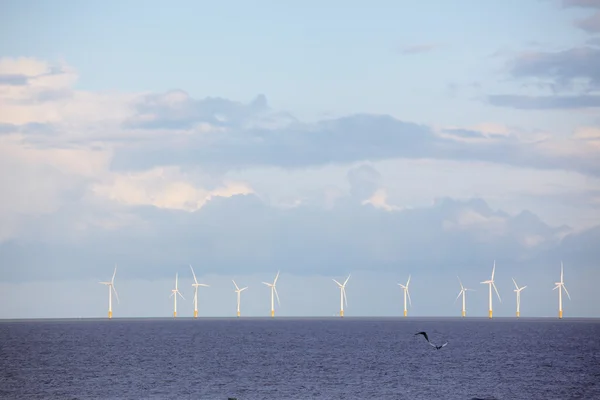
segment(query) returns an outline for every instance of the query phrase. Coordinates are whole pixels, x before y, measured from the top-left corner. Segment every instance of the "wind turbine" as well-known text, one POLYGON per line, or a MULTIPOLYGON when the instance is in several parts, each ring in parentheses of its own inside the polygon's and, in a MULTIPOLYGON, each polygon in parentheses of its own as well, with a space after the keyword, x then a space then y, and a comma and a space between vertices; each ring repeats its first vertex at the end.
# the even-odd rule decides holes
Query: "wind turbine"
POLYGON ((249 287, 245 287, 240 289, 234 280, 232 280, 236 288, 235 292, 237 293, 237 317, 240 317, 240 309, 241 297, 241 293, 242 291, 247 289, 249 287))
POLYGON ((411 306, 412 306, 412 304, 409 291, 408 288, 411 277, 410 274, 407 282, 406 285, 398 284, 403 290, 404 294, 404 317, 408 316, 407 315, 407 296, 408 294, 408 299, 411 306))
POLYGON ((340 317, 344 318, 344 303, 345 301, 347 307, 347 299, 345 291, 345 286, 348 281, 350 277, 350 275, 349 275, 343 284, 339 283, 337 280, 333 279, 334 282, 339 286, 340 290, 340 317))
POLYGON ((491 279, 486 281, 481 282, 481 284, 488 284, 489 286, 489 317, 491 320, 493 314, 492 309, 492 285, 501 303, 501 299, 498 292, 494 282, 495 264, 495 259, 494 261, 493 268, 492 272, 491 279))
POLYGON ((177 295, 181 296, 181 298, 185 300, 183 296, 178 289, 178 275, 176 272, 176 276, 175 289, 172 289, 172 293, 170 297, 174 297, 174 310, 173 317, 176 318, 177 316, 177 295))
POLYGON ((198 293, 198 289, 200 286, 205 287, 209 287, 209 285, 205 284, 199 284, 197 280, 193 269, 191 265, 190 266, 193 275, 194 281, 195 282, 191 285, 194 287, 194 318, 197 318, 198 314, 198 301, 197 297, 198 293))
POLYGON ((561 260, 561 277, 560 282, 556 282, 555 285, 556 285, 553 290, 554 290, 558 288, 559 290, 559 319, 562 319, 563 312, 562 307, 562 292, 563 288, 564 290, 570 300, 570 296, 564 284, 563 275, 563 263, 561 260))
POLYGON ((462 314, 461 312, 462 317, 466 317, 466 291, 474 291, 474 289, 469 289, 464 287, 460 279, 460 278, 457 277, 459 281, 461 288, 461 289, 455 301, 455 303, 462 294, 462 314))
POLYGON ((280 304, 279 297, 276 288, 276 283, 279 276, 279 270, 272 284, 271 283, 263 282, 262 283, 270 287, 271 289, 271 317, 274 317, 274 294, 277 298, 277 301, 280 306, 280 304))
POLYGON ((524 286, 520 288, 519 287, 513 277, 513 282, 514 282, 516 289, 513 291, 517 293, 516 294, 517 303, 516 316, 518 319, 520 316, 520 299, 521 291, 527 287, 528 286, 524 286))
POLYGON ((112 278, 110 282, 98 282, 101 284, 107 285, 109 290, 109 295, 108 314, 108 318, 111 319, 112 317, 112 292, 114 291, 116 297, 118 302, 119 302, 119 298, 115 287, 114 284, 115 275, 116 275, 117 266, 115 266, 114 272, 112 278))

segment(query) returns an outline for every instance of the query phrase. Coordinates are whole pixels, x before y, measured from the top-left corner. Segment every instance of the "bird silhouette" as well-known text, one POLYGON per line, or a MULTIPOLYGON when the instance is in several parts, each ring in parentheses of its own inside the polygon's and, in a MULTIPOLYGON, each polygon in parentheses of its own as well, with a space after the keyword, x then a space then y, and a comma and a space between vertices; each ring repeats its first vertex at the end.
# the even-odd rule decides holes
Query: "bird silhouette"
POLYGON ((439 345, 439 346, 432 343, 430 341, 426 332, 422 331, 415 334, 416 335, 423 335, 426 340, 427 340, 428 344, 437 349, 438 350, 448 345, 448 342, 443 343, 445 344, 439 345))

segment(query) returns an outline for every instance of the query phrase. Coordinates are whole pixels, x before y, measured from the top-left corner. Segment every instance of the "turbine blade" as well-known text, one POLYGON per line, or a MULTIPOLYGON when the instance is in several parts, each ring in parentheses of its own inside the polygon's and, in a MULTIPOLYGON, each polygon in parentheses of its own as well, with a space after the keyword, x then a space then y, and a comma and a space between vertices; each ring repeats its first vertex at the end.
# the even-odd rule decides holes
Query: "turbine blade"
POLYGON ((197 284, 198 283, 196 277, 196 276, 192 267, 190 263, 189 267, 190 266, 191 271, 193 275, 194 282, 197 284))
POLYGON ((564 275, 564 269, 562 259, 561 262, 561 278, 560 282, 563 283, 564 283, 563 277, 564 275))
POLYGON ((241 289, 239 289, 240 292, 245 290, 249 287, 245 287, 241 289))
POLYGON ((338 286, 342 287, 343 285, 336 280, 334 278, 333 280, 338 286))
POLYGON ((233 282, 235 287, 236 287, 237 290, 239 290, 239 288, 235 281, 232 279, 232 283, 233 282))
POLYGON ((571 299, 568 291, 567 290, 565 285, 563 283, 562 287, 565 291, 565 292, 569 298, 570 299, 571 299))
POLYGON ((517 290, 519 289, 519 288, 514 278, 512 278, 512 279, 517 290))
POLYGON ((527 286, 526 284, 524 287, 520 288, 520 290, 522 290, 528 287, 527 286))
POLYGON ((456 303, 456 302, 459 298, 463 292, 463 290, 461 290, 458 294, 458 295, 455 300, 454 303, 456 303))
POLYGON ((118 294, 115 287, 113 286, 115 285, 111 285, 111 287, 114 292, 118 303, 120 304, 120 302, 118 294))
POLYGON ((407 287, 406 292, 409 300, 409 304, 412 306, 411 298, 410 296, 410 292, 409 292, 407 287))
POLYGON ((343 286, 345 286, 348 281, 350 278, 350 273, 349 275, 344 282, 343 286))
POLYGON ((461 287, 461 289, 464 289, 463 285, 459 277, 457 275, 457 277, 459 281, 459 283, 461 287))
POLYGON ((116 264, 115 267, 113 275, 111 281, 111 283, 113 283, 115 278, 117 268, 116 264))
POLYGON ((492 286, 493 286, 496 293, 500 302, 501 302, 501 299, 497 289, 495 285, 496 284, 492 282, 492 286))
POLYGON ((178 291, 177 290, 177 294, 179 294, 181 298, 185 300, 184 296, 178 291))
POLYGON ((493 282, 495 271, 495 259, 494 261, 493 268, 492 272, 491 279, 493 282))
POLYGON ((277 301, 280 306, 280 300, 278 294, 278 293, 275 286, 273 286, 273 289, 277 298, 277 301))
POLYGON ((268 286, 273 286, 271 283, 263 282, 262 283, 268 286))
POLYGON ((411 279, 411 275, 409 273, 409 277, 407 282, 406 284, 407 288, 409 284, 411 279))
POLYGON ((278 279, 280 272, 279 270, 274 280, 273 285, 275 285, 278 279))

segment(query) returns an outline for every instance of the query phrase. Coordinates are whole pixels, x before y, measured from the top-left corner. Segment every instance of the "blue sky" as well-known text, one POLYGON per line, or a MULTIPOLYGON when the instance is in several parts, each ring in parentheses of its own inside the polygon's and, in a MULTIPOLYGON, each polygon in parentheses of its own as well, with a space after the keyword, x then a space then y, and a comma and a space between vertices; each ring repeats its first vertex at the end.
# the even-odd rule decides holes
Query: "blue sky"
MULTIPOLYGON (((197 274, 214 281, 205 315, 227 315, 235 299, 229 279, 238 275, 258 284, 281 269, 283 288, 289 291, 282 315, 329 315, 335 312, 337 289, 330 280, 357 271, 351 282, 356 288, 347 315, 396 315, 401 295, 396 283, 384 289, 376 285, 414 275, 416 315, 451 315, 458 310, 445 304, 457 275, 472 276, 472 286, 486 279, 495 258, 506 299, 496 315, 512 315, 512 277, 545 282, 551 288, 563 258, 569 271, 572 315, 599 316, 589 302, 600 297, 587 282, 599 277, 600 186, 600 2, 588 0, 498 2, 326 2, 144 2, 6 1, 0 7, 0 122, 0 280, 1 317, 104 316, 104 289, 95 281, 107 279, 115 262, 120 265, 122 316, 162 316, 171 305, 157 293, 168 291, 177 270, 185 282, 189 262, 196 266, 197 274), (309 298, 293 290, 302 285, 314 287, 309 298), (30 292, 42 293, 43 305, 32 302, 30 292)), ((555 293, 525 281, 532 293, 531 315, 555 315, 555 293)), ((253 287, 247 294, 250 315, 268 314, 268 288, 253 287)), ((475 315, 486 315, 484 289, 471 296, 475 315)))

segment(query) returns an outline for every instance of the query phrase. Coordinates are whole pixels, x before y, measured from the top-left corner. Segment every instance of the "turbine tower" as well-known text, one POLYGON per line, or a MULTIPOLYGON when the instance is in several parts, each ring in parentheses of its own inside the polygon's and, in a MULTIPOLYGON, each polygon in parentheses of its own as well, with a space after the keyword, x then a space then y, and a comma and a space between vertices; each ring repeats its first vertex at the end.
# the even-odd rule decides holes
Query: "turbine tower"
POLYGON ((407 315, 407 295, 410 304, 412 307, 412 304, 409 291, 408 288, 411 277, 410 274, 407 282, 406 285, 398 284, 403 290, 404 294, 404 317, 408 316, 407 315))
POLYGON ((198 289, 200 286, 205 287, 209 287, 209 285, 205 284, 199 284, 197 280, 193 269, 191 265, 190 266, 194 279, 194 283, 192 285, 194 288, 194 318, 197 318, 198 314, 198 297, 197 299, 198 293, 198 289))
POLYGON ((234 280, 232 280, 236 288, 235 292, 237 293, 237 317, 240 317, 240 309, 241 297, 241 293, 242 291, 247 289, 249 287, 245 287, 240 289, 234 280))
POLYGON ((172 289, 172 293, 170 296, 170 297, 174 297, 174 308, 173 317, 176 318, 177 316, 177 295, 181 296, 181 298, 185 300, 183 296, 178 289, 178 274, 176 273, 175 289, 172 289))
POLYGON ((279 276, 279 270, 272 284, 271 283, 263 282, 262 283, 270 287, 271 289, 271 317, 274 317, 274 312, 275 314, 274 307, 274 294, 277 298, 277 301, 280 306, 280 304, 279 297, 276 288, 276 283, 279 276))
POLYGON ((520 316, 520 299, 521 291, 527 287, 528 286, 524 286, 520 288, 519 287, 513 277, 513 282, 514 282, 516 289, 513 291, 517 293, 516 294, 517 303, 516 316, 518 319, 520 316))
POLYGON ((107 285, 108 287, 109 292, 108 313, 108 318, 111 319, 112 317, 112 292, 114 291, 115 295, 117 299, 117 302, 119 302, 119 298, 115 287, 114 284, 115 275, 116 275, 117 266, 115 266, 114 272, 112 278, 110 282, 98 282, 101 284, 107 285))
POLYGON ((558 289, 559 289, 558 294, 559 292, 559 319, 562 319, 563 312, 562 307, 562 292, 563 288, 570 301, 570 296, 564 284, 563 275, 563 263, 561 260, 561 275, 560 282, 556 282, 555 285, 556 285, 553 290, 558 289))
POLYGON ((340 290, 340 317, 344 318, 344 303, 345 301, 347 307, 347 299, 345 291, 345 286, 348 281, 350 277, 350 275, 349 275, 343 284, 339 283, 337 280, 333 279, 334 282, 339 286, 340 290))
POLYGON ((469 289, 464 287, 460 279, 461 278, 458 278, 461 288, 461 289, 455 301, 455 303, 462 294, 462 314, 461 312, 462 317, 466 317, 466 291, 474 291, 474 289, 469 289))
POLYGON ((492 272, 491 279, 486 281, 481 282, 481 284, 488 284, 489 286, 489 317, 491 320, 493 314, 492 307, 492 285, 501 303, 501 299, 498 292, 494 282, 495 264, 495 259, 494 261, 493 268, 492 272))

